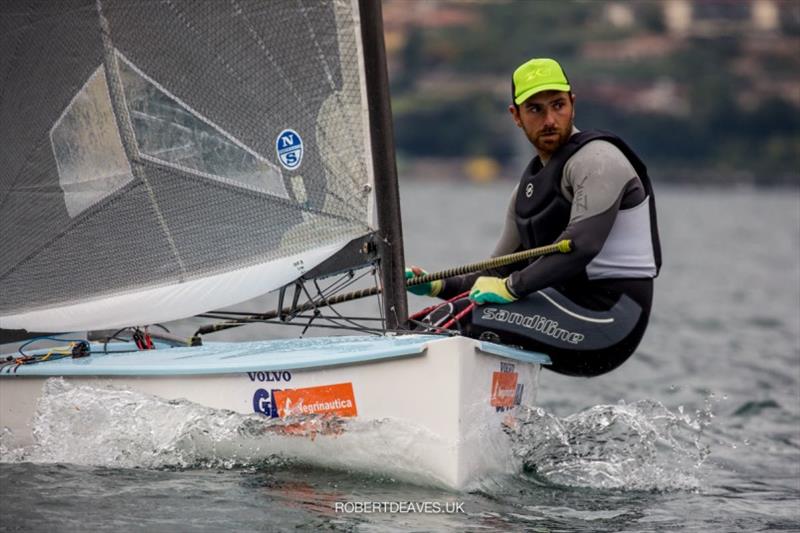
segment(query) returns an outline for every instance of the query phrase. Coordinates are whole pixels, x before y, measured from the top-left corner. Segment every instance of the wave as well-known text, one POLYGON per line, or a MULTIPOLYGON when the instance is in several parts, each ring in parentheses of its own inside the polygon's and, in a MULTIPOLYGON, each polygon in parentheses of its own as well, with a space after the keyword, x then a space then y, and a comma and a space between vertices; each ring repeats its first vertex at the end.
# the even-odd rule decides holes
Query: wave
POLYGON ((710 452, 710 446, 705 443, 704 432, 713 417, 709 400, 703 410, 698 410, 693 417, 684 412, 683 407, 673 412, 660 403, 652 400, 643 400, 630 404, 622 402, 616 405, 597 405, 564 418, 559 418, 540 408, 528 409, 518 414, 515 426, 508 430, 514 442, 514 451, 525 467, 543 481, 557 485, 610 489, 659 491, 682 490, 698 490, 702 484, 702 466, 710 452))
MULTIPOLYGON (((0 462, 62 463, 117 468, 176 469, 207 468, 284 468, 298 462, 426 485, 439 485, 439 481, 431 476, 425 449, 439 438, 407 423, 389 420, 370 421, 312 416, 284 420, 209 408, 183 400, 168 400, 136 391, 74 384, 59 378, 47 380, 34 422, 34 445, 22 448, 10 448, 3 443, 12 441, 0 434, 0 462)), ((703 431, 712 418, 710 407, 692 417, 679 408, 675 414, 656 401, 644 400, 633 404, 599 405, 561 419, 541 409, 520 409, 516 417, 507 419, 505 429, 512 441, 510 463, 534 473, 535 481, 558 485, 625 490, 697 490, 701 484, 700 471, 710 448, 702 443, 703 431)))

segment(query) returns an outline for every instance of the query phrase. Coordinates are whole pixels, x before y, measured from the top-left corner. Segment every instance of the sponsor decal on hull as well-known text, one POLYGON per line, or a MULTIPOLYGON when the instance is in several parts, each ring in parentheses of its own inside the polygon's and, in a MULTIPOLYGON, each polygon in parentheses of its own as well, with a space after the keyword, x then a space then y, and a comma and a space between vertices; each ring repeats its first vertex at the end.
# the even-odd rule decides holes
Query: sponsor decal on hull
POLYGON ((357 417, 357 409, 352 384, 352 382, 321 386, 273 391, 273 401, 281 418, 291 415, 328 414, 344 417, 357 417))
POLYGON ((514 401, 516 396, 516 392, 518 375, 516 372, 493 372, 492 385, 490 402, 493 407, 504 408, 509 408, 514 406, 514 401))
MULTIPOLYGON (((357 407, 351 382, 322 386, 282 390, 258 388, 252 398, 253 410, 270 418, 285 419, 292 416, 315 415, 314 417, 293 421, 290 417, 287 424, 267 426, 264 431, 291 436, 314 438, 318 435, 340 435, 344 430, 344 417, 357 417, 357 407)), ((250 376, 253 381, 262 381, 257 377, 250 376)), ((263 381, 271 381, 265 374, 263 381)))
POLYGON ((492 376, 492 382, 490 398, 490 405, 495 408, 496 412, 503 412, 521 404, 522 397, 524 388, 524 384, 518 382, 519 378, 518 374, 515 370, 515 365, 511 363, 500 362, 500 372, 494 372, 492 376))
POLYGON ((263 414, 268 417, 273 418, 278 418, 278 413, 274 402, 272 399, 277 391, 276 389, 267 390, 259 387, 255 392, 252 400, 254 412, 263 414))
POLYGON ((256 372, 246 372, 251 382, 289 382, 292 378, 291 372, 287 371, 260 371, 256 372))

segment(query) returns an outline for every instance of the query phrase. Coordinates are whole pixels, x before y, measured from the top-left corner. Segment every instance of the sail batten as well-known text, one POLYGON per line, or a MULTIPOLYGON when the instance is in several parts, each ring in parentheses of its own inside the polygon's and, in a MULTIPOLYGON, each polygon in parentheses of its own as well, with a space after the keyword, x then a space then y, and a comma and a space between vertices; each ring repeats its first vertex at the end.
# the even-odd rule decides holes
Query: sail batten
POLYGON ((55 3, 32 0, 8 0, 0 4, 0 65, 0 231, 0 328, 48 331, 111 327, 177 319, 242 301, 283 286, 337 253, 346 243, 374 232, 374 187, 357 1, 238 0, 234 2, 107 0, 65 0, 55 3), (232 279, 257 271, 260 278, 231 290, 232 279), (137 294, 156 299, 147 304, 137 294))

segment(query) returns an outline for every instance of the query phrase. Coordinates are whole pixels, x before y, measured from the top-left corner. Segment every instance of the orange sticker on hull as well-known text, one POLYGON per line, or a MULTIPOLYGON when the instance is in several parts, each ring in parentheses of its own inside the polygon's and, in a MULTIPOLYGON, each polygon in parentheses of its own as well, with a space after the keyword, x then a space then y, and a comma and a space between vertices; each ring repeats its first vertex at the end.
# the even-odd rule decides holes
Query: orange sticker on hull
POLYGON ((513 407, 515 398, 518 375, 516 372, 494 372, 492 380, 491 403, 492 407, 513 407))
POLYGON ((289 415, 330 414, 345 417, 357 417, 357 411, 353 388, 351 382, 338 384, 304 388, 275 391, 273 397, 279 415, 282 419, 289 415))

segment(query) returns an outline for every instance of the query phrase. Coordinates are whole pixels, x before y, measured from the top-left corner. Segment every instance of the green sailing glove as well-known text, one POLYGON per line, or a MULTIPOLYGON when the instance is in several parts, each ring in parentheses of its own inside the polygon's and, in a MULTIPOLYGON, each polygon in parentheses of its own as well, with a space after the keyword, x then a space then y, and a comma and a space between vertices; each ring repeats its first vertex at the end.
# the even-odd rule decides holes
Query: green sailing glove
MULTIPOLYGON (((428 296, 435 297, 443 290, 443 284, 442 280, 436 280, 434 281, 407 287, 408 291, 414 294, 422 296, 428 296)), ((418 266, 405 267, 405 275, 406 279, 421 276, 427 274, 427 272, 418 266)))
POLYGON ((508 288, 506 283, 508 278, 500 278, 496 277, 482 276, 477 279, 470 290, 469 299, 479 305, 490 303, 497 303, 501 304, 510 303, 515 301, 519 298, 512 294, 508 288))

